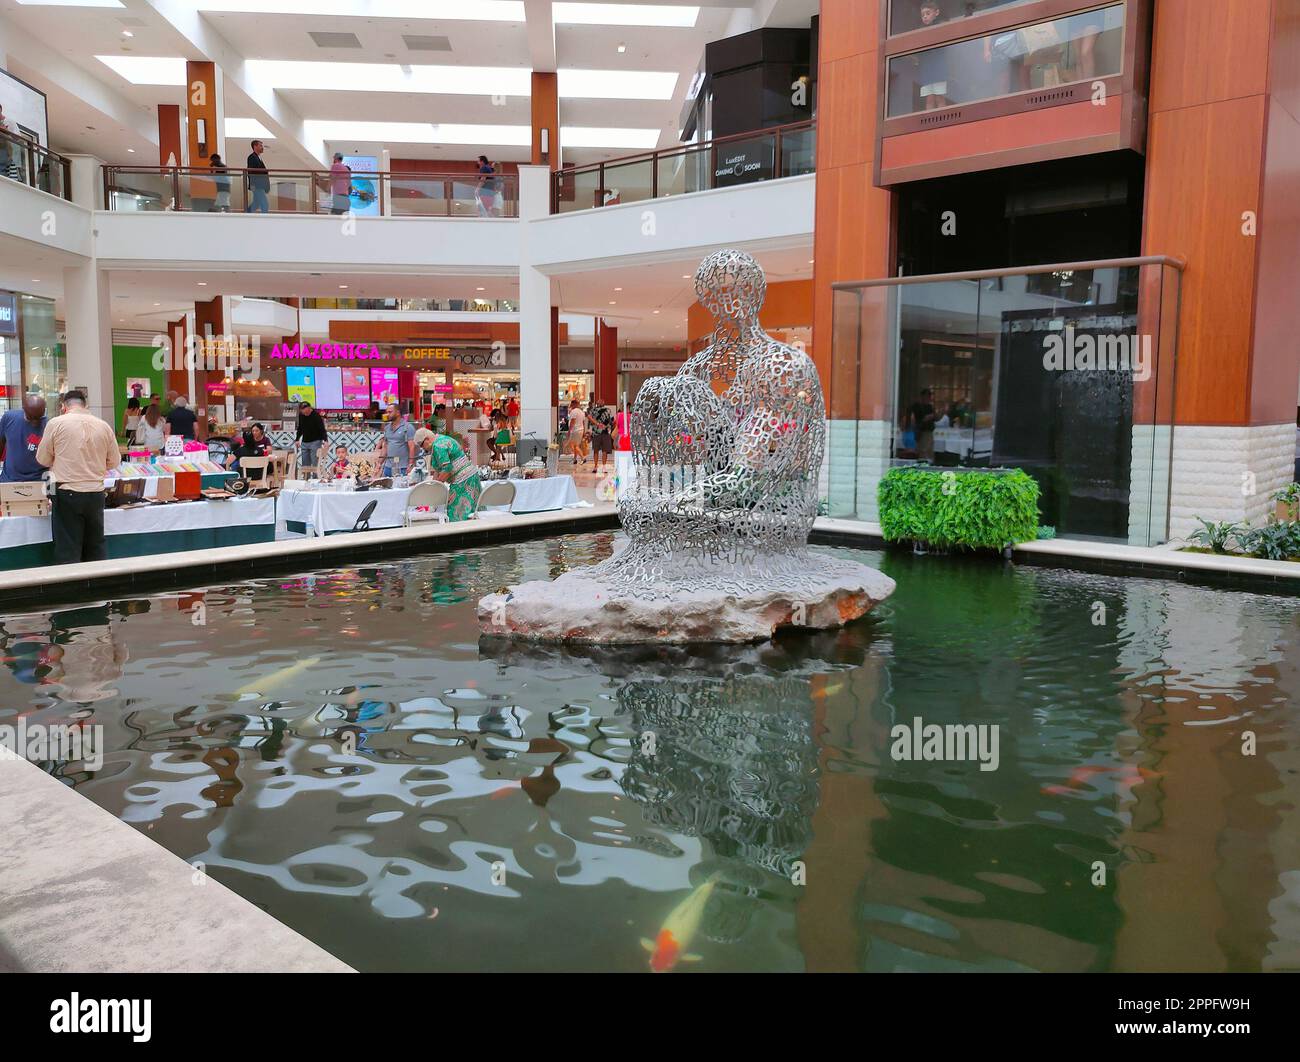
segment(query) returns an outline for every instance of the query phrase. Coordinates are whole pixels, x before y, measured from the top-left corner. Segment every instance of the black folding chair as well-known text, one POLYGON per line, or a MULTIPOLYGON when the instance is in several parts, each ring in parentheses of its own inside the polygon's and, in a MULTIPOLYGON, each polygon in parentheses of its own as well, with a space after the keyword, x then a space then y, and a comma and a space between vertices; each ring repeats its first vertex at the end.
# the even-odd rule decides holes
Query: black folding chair
POLYGON ((370 500, 360 513, 351 531, 366 531, 370 530, 369 519, 378 505, 378 500, 370 500))

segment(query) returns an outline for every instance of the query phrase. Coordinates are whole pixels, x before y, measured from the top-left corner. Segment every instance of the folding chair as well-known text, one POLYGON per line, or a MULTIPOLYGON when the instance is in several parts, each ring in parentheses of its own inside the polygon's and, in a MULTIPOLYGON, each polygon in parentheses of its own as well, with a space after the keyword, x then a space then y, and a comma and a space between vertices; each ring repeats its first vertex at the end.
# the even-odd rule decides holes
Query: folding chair
POLYGON ((449 486, 441 481, 430 481, 419 484, 412 489, 408 497, 404 517, 405 526, 409 526, 414 522, 431 520, 446 521, 445 507, 449 499, 449 486), (430 509, 428 513, 416 512, 423 507, 430 509))
POLYGON ((378 505, 378 500, 371 500, 365 506, 358 516, 351 531, 368 531, 371 529, 369 525, 369 519, 378 505))
POLYGON ((496 506, 504 506, 509 507, 513 502, 516 490, 514 482, 507 480, 498 480, 490 483, 483 488, 477 506, 475 515, 479 516, 485 508, 496 506))

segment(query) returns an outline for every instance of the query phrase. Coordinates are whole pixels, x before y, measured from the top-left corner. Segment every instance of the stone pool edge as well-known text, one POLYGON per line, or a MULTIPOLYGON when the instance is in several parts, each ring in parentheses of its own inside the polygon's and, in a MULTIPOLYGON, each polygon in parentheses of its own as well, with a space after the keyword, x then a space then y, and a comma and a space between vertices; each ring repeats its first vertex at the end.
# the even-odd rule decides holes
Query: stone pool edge
POLYGON ((362 557, 367 560, 413 554, 423 547, 433 552, 455 546, 473 547, 532 538, 542 531, 556 535, 618 528, 617 505, 601 502, 590 507, 445 524, 426 522, 414 526, 183 552, 0 572, 0 606, 32 607, 168 588, 197 588, 207 580, 332 566, 362 557))
POLYGON ((6 856, 0 860, 0 895, 6 900, 0 924, 0 972, 137 973, 257 972, 350 973, 352 968, 228 888, 197 872, 191 865, 26 760, 0 750, 0 831, 6 856))
MULTIPOLYGON (((1300 594, 1300 563, 1221 555, 1181 552, 1181 541, 1151 548, 1082 540, 1054 539, 1023 543, 1013 547, 1013 560, 1031 566, 1074 569, 1098 574, 1131 575, 1168 579, 1210 587, 1267 593, 1300 594)), ((822 517, 816 520, 811 540, 818 544, 880 549, 903 548, 886 543, 878 523, 822 517)))

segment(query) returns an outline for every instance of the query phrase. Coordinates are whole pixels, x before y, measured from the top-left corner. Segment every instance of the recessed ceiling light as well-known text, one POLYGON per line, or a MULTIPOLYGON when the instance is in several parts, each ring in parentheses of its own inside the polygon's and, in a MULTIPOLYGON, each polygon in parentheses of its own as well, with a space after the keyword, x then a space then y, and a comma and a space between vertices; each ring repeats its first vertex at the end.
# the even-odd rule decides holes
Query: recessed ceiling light
POLYGON ((37 278, 32 278, 31 282, 34 283, 40 283, 41 281, 37 278))
POLYGON ((682 279, 691 279, 691 275, 682 275, 682 279))
POLYGON ((620 43, 617 47, 617 53, 621 54, 625 53, 627 49, 625 43, 620 43))
POLYGON ((656 309, 652 312, 655 314, 659 314, 661 311, 657 309, 656 309))
POLYGON ((611 301, 610 300, 609 305, 613 306, 617 305, 617 303, 613 301, 611 301))
POLYGON ((485 287, 477 287, 476 290, 480 292, 481 292, 485 291, 485 287))
POLYGON ((156 307, 158 307, 162 304, 158 303, 154 303, 153 305, 156 307))
POLYGON ((127 152, 130 153, 135 153, 135 149, 131 148, 127 148, 127 152))
POLYGON ((207 286, 207 282, 198 282, 198 286, 207 286))
POLYGON ((348 285, 338 285, 339 290, 346 290, 348 287, 348 285))

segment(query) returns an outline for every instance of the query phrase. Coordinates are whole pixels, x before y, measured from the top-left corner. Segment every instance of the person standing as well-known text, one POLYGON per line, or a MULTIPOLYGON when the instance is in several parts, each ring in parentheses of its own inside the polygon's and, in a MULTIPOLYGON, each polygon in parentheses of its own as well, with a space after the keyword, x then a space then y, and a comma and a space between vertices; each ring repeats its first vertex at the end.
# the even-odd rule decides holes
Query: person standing
POLYGON ((932 402, 932 390, 924 387, 920 392, 919 398, 910 408, 912 425, 916 438, 916 447, 918 458, 923 461, 932 462, 934 454, 934 428, 937 417, 932 402))
POLYGON ((410 424, 404 419, 397 404, 393 403, 388 408, 387 420, 383 429, 385 453, 383 470, 385 476, 406 475, 414 455, 414 431, 410 424))
POLYGON ((495 174, 496 170, 485 155, 479 155, 478 160, 479 179, 476 196, 477 200, 479 217, 486 217, 495 216, 496 184, 495 174))
POLYGON ((52 530, 56 565, 105 559, 104 532, 105 474, 120 465, 121 460, 115 433, 109 424, 89 412, 84 393, 73 389, 63 396, 60 415, 49 423, 37 449, 36 460, 51 471, 55 492, 52 504, 52 530))
POLYGON ((0 417, 0 456, 3 460, 3 467, 0 471, 0 482, 10 483, 39 481, 45 470, 37 460, 36 455, 47 424, 45 399, 39 395, 30 394, 24 396, 21 410, 9 410, 0 417))
POLYGON ((183 438, 189 440, 196 440, 196 431, 197 417, 188 407, 188 401, 185 395, 177 395, 173 401, 173 408, 165 417, 171 434, 179 435, 183 438))
POLYGON ((572 400, 568 415, 568 433, 567 442, 574 461, 575 466, 585 464, 586 415, 581 406, 580 401, 576 398, 572 400))
POLYGON ((352 171, 343 161, 343 155, 340 151, 333 154, 333 160, 330 170, 330 187, 332 198, 331 214, 338 215, 346 213, 350 207, 350 197, 352 193, 352 171))
POLYGON ((264 144, 260 139, 251 142, 251 151, 246 162, 248 187, 250 194, 250 200, 245 212, 256 212, 269 213, 269 197, 270 184, 267 169, 260 157, 264 151, 264 144))
POLYGON ((590 417, 593 426, 592 443, 594 454, 595 471, 599 474, 612 459, 611 455, 614 448, 612 432, 614 418, 607 407, 597 404, 591 412, 590 417))
POLYGON ((161 453, 165 445, 166 429, 166 423, 161 414, 158 403, 152 403, 147 409, 138 426, 133 442, 147 449, 154 454, 161 453))
POLYGON ((511 429, 515 431, 519 431, 520 404, 516 395, 511 394, 506 404, 505 410, 511 429))
POLYGON ((209 161, 209 169, 214 175, 214 183, 216 191, 214 206, 216 212, 228 212, 230 203, 231 180, 228 168, 219 154, 213 153, 209 161))
POLYGON ((299 414, 296 427, 295 442, 302 442, 301 461, 303 467, 317 467, 320 450, 327 440, 327 430, 322 415, 312 407, 311 403, 304 402, 299 405, 299 414))
POLYGON ((126 409, 123 416, 122 433, 128 444, 134 441, 142 415, 140 397, 132 395, 128 400, 126 409))

